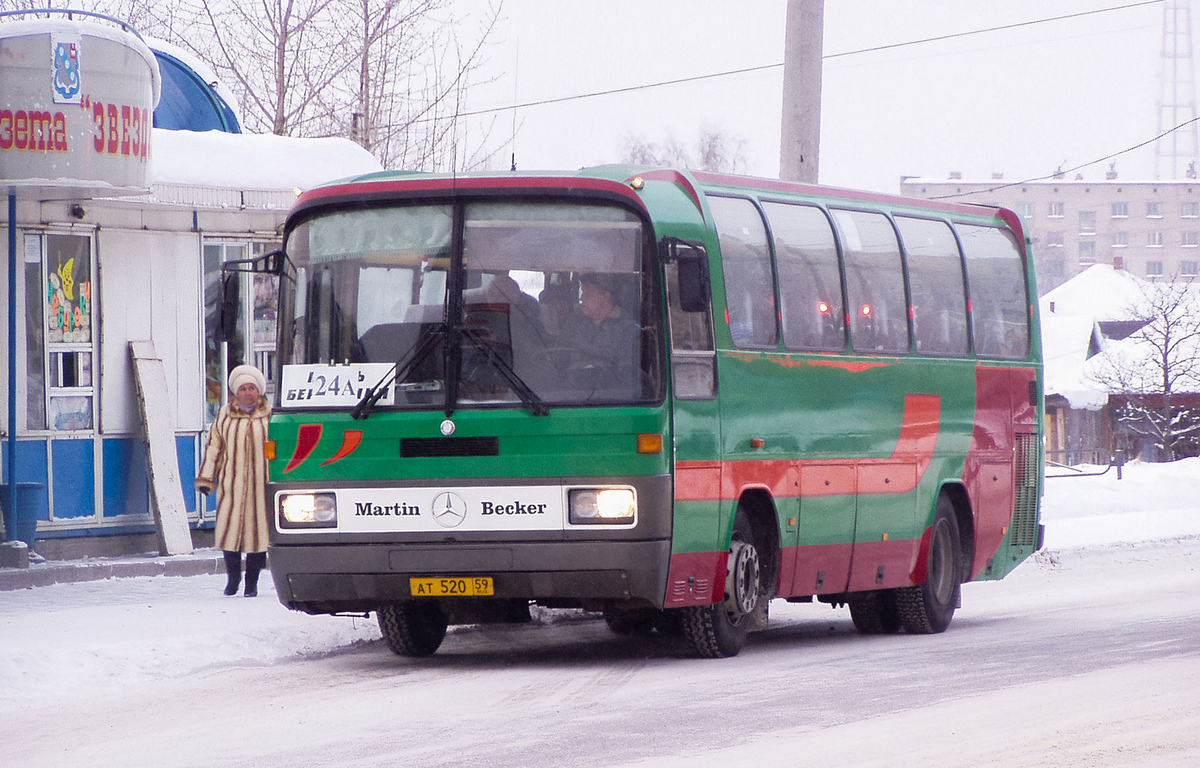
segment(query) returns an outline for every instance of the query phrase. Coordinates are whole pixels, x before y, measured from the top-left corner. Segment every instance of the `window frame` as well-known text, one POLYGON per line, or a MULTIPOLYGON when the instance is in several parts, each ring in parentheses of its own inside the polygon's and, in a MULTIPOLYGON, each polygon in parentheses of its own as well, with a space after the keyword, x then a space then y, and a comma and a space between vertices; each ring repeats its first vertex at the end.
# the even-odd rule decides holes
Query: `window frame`
POLYGON ((848 333, 851 349, 858 354, 897 356, 912 354, 914 349, 913 330, 911 315, 911 299, 907 265, 900 235, 891 212, 878 209, 862 208, 850 205, 829 206, 828 210, 834 225, 834 231, 839 240, 846 297, 846 309, 849 320, 848 333), (847 248, 837 216, 839 212, 851 215, 860 214, 882 217, 887 223, 894 239, 902 283, 901 288, 903 300, 904 323, 906 330, 906 345, 902 351, 897 347, 890 347, 886 349, 859 349, 855 344, 855 319, 858 315, 853 309, 852 287, 850 277, 850 252, 847 248))
MULTIPOLYGON (((95 229, 82 234, 76 230, 30 228, 22 230, 24 249, 36 241, 39 245, 41 320, 42 333, 40 355, 42 378, 40 388, 43 424, 29 430, 29 391, 23 407, 27 432, 58 436, 91 435, 99 431, 100 414, 98 409, 100 366, 98 308, 100 271, 95 229), (86 288, 76 278, 70 292, 74 297, 75 309, 80 309, 81 299, 87 302, 88 340, 51 339, 50 326, 53 297, 47 298, 52 293, 68 293, 60 277, 58 287, 52 291, 50 237, 78 238, 87 242, 90 278, 86 288), (54 401, 80 398, 88 400, 86 426, 55 427, 54 401), (67 356, 76 361, 76 376, 87 370, 87 383, 63 384, 67 356), (54 383, 53 378, 56 369, 59 374, 59 383, 54 383)), ((29 349, 24 363, 28 377, 29 349)), ((29 255, 26 251, 25 263, 30 265, 29 255)))
POLYGON ((905 213, 891 216, 899 237, 905 271, 905 280, 907 295, 907 307, 914 353, 921 357, 936 358, 964 359, 970 356, 972 351, 970 306, 968 295, 966 264, 961 239, 953 222, 936 216, 921 216, 905 213), (959 268, 959 281, 961 296, 961 320, 963 324, 964 346, 959 352, 923 352, 919 347, 917 336, 917 324, 912 294, 912 273, 911 260, 900 223, 901 219, 932 222, 944 225, 953 240, 959 268))
MULTIPOLYGON (((713 219, 713 228, 717 235, 721 266, 723 297, 727 322, 726 326, 734 348, 749 351, 779 350, 782 338, 780 324, 780 302, 777 267, 772 236, 768 221, 756 197, 740 194, 717 192, 706 192, 713 219), (768 273, 771 283, 771 294, 773 321, 774 327, 773 342, 755 343, 753 331, 759 330, 751 324, 752 335, 747 339, 740 341, 733 331, 735 320, 734 314, 731 310, 730 294, 729 265, 736 262, 729 260, 725 244, 722 239, 719 217, 712 204, 713 200, 726 200, 743 201, 749 204, 757 216, 761 226, 766 250, 768 273)), ((742 320, 739 314, 735 321, 742 320)))
POLYGON ((761 197, 758 202, 766 223, 772 249, 776 288, 779 300, 777 307, 780 319, 780 339, 784 349, 790 352, 831 353, 842 353, 850 348, 849 327, 846 321, 848 303, 843 244, 832 216, 827 208, 810 202, 780 199, 772 197, 761 197), (780 273, 780 259, 775 231, 767 206, 787 206, 814 210, 824 219, 833 243, 835 263, 839 284, 837 323, 840 328, 841 342, 837 347, 814 347, 792 344, 788 338, 785 306, 784 281, 780 273))

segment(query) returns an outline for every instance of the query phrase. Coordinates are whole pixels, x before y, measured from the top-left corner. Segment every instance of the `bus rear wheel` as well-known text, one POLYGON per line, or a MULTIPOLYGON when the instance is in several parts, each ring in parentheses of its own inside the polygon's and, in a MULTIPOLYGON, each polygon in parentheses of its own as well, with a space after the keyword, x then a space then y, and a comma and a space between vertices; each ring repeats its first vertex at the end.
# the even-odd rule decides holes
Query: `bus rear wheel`
POLYGON ((962 547, 959 528, 949 497, 941 496, 938 501, 931 533, 927 561, 927 575, 923 584, 895 590, 896 604, 901 623, 906 632, 914 634, 933 634, 945 631, 950 624, 960 599, 962 575, 964 571, 962 547))
POLYGON ((448 624, 448 618, 438 603, 425 601, 402 601, 381 606, 377 611, 377 617, 381 632, 389 648, 397 655, 411 657, 423 657, 431 655, 439 648, 445 636, 448 624))
POLYGON ((734 529, 728 561, 724 600, 719 603, 707 606, 697 606, 681 609, 683 635, 691 648, 698 656, 709 658, 723 658, 735 656, 742 648, 764 599, 760 556, 754 544, 752 530, 744 517, 739 516, 734 529))
POLYGON ((894 593, 891 589, 854 595, 850 597, 848 604, 854 626, 860 634, 869 635, 892 634, 900 632, 901 622, 894 593))

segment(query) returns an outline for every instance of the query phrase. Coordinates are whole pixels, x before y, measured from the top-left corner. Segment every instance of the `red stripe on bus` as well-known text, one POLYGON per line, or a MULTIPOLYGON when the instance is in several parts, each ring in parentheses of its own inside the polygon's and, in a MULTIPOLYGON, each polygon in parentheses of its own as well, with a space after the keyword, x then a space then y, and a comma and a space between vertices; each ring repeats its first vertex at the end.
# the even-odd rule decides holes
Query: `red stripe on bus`
POLYGON ((637 202, 638 206, 644 208, 640 198, 627 185, 611 180, 582 177, 524 177, 440 178, 427 178, 420 175, 348 182, 308 190, 302 193, 296 202, 297 207, 320 200, 345 196, 377 195, 390 193, 416 191, 443 192, 459 190, 486 189, 586 189, 618 194, 637 202))
POLYGON ((861 373, 869 370, 891 366, 894 362, 888 361, 853 359, 839 359, 815 360, 797 359, 789 355, 784 355, 776 353, 761 353, 738 351, 728 351, 723 353, 724 356, 742 363, 752 363, 762 360, 779 365, 786 368, 803 368, 810 367, 839 369, 854 373, 861 373))
POLYGON ((737 498, 747 488, 763 488, 778 496, 820 497, 859 494, 898 495, 913 491, 932 462, 939 430, 940 412, 940 395, 907 394, 900 433, 892 453, 887 459, 751 460, 712 462, 676 462, 675 501, 711 501, 737 498), (792 466, 799 468, 799 488, 788 485, 792 466))
POLYGON ((786 367, 811 367, 832 368, 844 370, 854 373, 859 373, 877 368, 891 366, 890 362, 880 362, 857 360, 795 360, 783 358, 784 359, 772 360, 786 367))
POLYGON ((363 430, 345 430, 344 432, 342 445, 336 453, 319 466, 325 466, 339 461, 347 456, 357 449, 362 442, 363 434, 363 430))
POLYGON ((304 424, 299 427, 296 447, 292 456, 282 474, 286 474, 300 466, 311 454, 320 440, 323 428, 322 424, 304 424))

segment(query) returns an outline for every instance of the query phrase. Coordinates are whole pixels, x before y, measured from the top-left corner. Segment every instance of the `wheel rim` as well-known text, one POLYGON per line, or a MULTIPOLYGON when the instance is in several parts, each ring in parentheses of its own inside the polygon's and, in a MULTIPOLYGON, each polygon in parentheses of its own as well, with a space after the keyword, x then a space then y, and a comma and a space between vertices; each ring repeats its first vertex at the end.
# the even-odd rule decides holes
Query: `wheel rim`
POLYGON ((928 579, 931 594, 939 604, 946 605, 951 601, 955 586, 954 582, 953 545, 948 523, 940 519, 935 527, 930 552, 928 579))
POLYGON ((760 579, 760 564, 757 551, 752 545, 735 540, 731 549, 731 560, 727 582, 727 610, 732 623, 737 624, 757 607, 760 579))

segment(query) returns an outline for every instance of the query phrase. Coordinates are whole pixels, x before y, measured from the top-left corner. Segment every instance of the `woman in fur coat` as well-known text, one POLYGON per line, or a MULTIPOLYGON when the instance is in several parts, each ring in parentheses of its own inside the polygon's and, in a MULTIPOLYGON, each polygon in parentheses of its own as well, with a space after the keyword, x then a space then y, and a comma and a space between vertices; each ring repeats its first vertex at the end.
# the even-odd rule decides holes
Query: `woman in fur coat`
POLYGON ((202 493, 218 492, 215 545, 223 551, 228 578, 225 595, 236 595, 241 581, 241 553, 246 552, 245 597, 256 597, 259 573, 265 567, 269 520, 265 492, 266 468, 264 449, 271 406, 263 395, 266 383, 264 374, 254 366, 240 365, 233 369, 228 381, 232 396, 227 404, 221 408, 208 433, 202 465, 195 484, 202 493))

